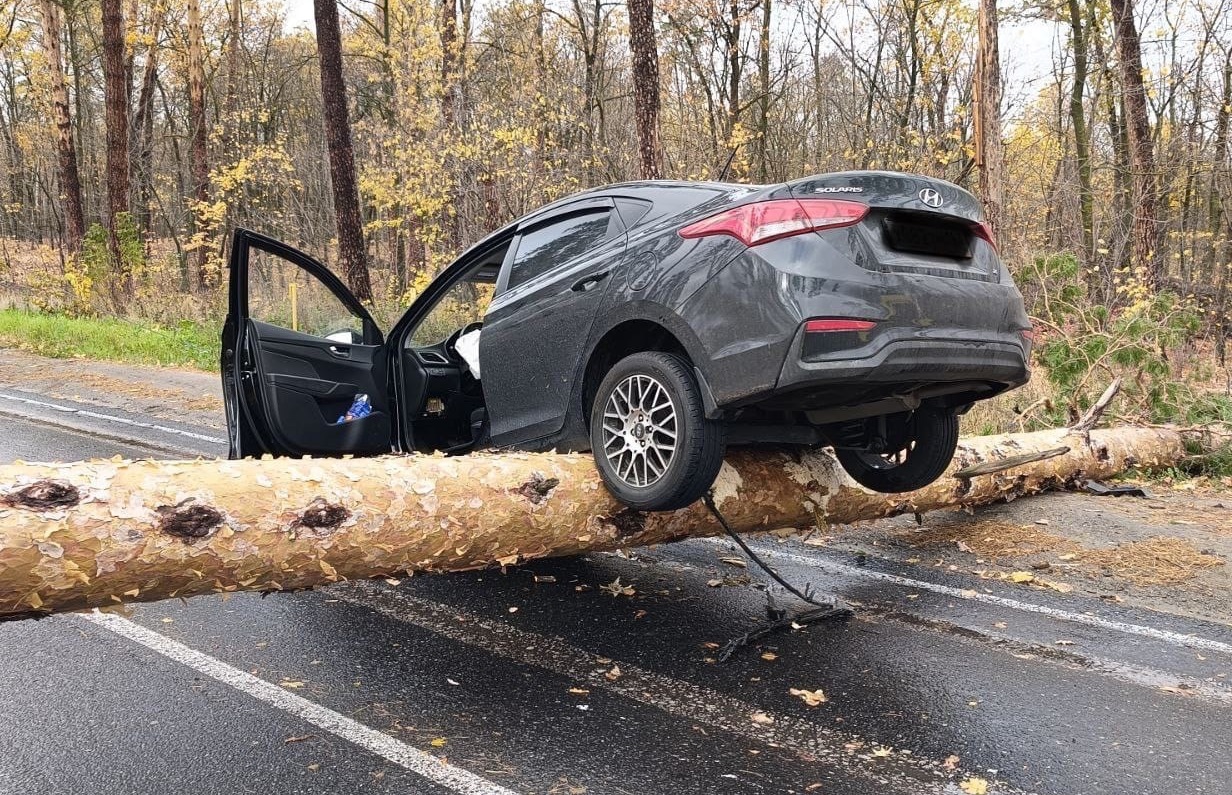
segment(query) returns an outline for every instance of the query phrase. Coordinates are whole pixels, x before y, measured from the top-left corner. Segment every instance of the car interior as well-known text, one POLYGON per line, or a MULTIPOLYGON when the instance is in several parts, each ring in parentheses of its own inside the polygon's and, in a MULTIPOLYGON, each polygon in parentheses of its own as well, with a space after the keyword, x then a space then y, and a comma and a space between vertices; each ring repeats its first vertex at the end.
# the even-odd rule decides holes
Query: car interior
POLYGON ((511 241, 505 241, 486 252, 443 292, 420 319, 408 326, 397 348, 401 351, 396 374, 399 405, 411 438, 403 440, 407 447, 421 452, 442 451, 451 454, 465 453, 485 444, 489 435, 482 385, 456 347, 460 336, 482 328, 482 319, 492 299, 501 267, 509 251, 511 241))

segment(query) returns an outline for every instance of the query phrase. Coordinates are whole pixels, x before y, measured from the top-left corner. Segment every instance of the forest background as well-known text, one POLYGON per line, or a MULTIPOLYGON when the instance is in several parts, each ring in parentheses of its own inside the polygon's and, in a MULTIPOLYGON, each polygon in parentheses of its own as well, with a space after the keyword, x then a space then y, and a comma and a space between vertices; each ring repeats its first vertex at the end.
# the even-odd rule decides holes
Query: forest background
POLYGON ((1118 414, 1151 421, 1232 421, 1232 374, 1227 363, 1231 214, 1232 19, 1227 0, 1027 0, 998 8, 996 0, 650 0, 315 0, 0 0, 0 297, 0 343, 51 353, 214 367, 225 294, 228 231, 239 225, 282 238, 334 267, 387 325, 459 251, 485 234, 544 203, 590 186, 648 177, 768 183, 844 169, 889 169, 935 175, 975 191, 985 202, 1003 256, 1021 285, 1036 324, 1036 380, 966 421, 968 433, 1058 424, 1084 410, 1117 375, 1126 383, 1118 414))

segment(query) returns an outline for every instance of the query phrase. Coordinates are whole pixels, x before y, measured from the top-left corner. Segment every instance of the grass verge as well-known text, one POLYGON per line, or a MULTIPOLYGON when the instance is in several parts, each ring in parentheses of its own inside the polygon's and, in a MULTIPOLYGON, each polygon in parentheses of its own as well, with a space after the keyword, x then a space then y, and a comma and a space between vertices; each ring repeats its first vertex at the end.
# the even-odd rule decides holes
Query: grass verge
POLYGON ((217 370, 220 352, 219 328, 185 321, 171 327, 145 322, 108 318, 81 318, 16 309, 0 309, 0 346, 15 348, 50 357, 63 358, 79 357, 139 364, 188 367, 208 371, 217 370))

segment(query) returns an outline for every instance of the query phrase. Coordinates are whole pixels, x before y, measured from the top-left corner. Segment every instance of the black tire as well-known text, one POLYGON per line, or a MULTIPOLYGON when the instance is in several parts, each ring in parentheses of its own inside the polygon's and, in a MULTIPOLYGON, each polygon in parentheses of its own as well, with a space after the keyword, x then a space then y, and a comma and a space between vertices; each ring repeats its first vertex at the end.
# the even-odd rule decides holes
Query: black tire
POLYGON ((639 511, 666 511, 680 509, 700 499, 712 485, 722 465, 725 448, 725 429, 722 423, 706 419, 700 392, 689 364, 679 356, 660 352, 643 352, 630 355, 615 364, 600 383, 591 408, 590 436, 594 459, 604 483, 618 500, 639 511), (670 401, 674 419, 675 445, 668 456, 662 453, 669 440, 666 422, 667 410, 647 411, 662 403, 663 397, 670 401), (620 397, 632 394, 638 406, 620 397), (662 391, 655 393, 651 380, 662 391), (613 416, 627 410, 626 417, 613 416), (647 407, 641 400, 654 403, 647 407))
POLYGON ((891 454, 879 454, 874 452, 848 449, 836 450, 836 456, 847 473, 860 484, 875 491, 886 493, 907 492, 927 486, 941 476, 952 460, 958 440, 959 420, 955 413, 947 410, 918 409, 907 422, 905 440, 899 450, 891 454))

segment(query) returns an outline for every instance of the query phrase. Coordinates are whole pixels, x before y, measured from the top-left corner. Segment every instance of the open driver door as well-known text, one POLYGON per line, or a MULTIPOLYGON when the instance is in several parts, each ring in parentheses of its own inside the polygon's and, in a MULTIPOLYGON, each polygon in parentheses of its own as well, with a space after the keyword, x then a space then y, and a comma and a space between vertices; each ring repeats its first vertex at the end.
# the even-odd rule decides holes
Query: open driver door
POLYGON ((247 230, 236 229, 231 247, 228 313, 223 330, 221 366, 231 459, 268 454, 283 456, 318 456, 365 455, 389 452, 393 445, 386 352, 382 333, 364 307, 328 269, 313 258, 278 241, 247 230), (371 412, 363 416, 348 416, 359 398, 362 415, 364 395, 371 412))

